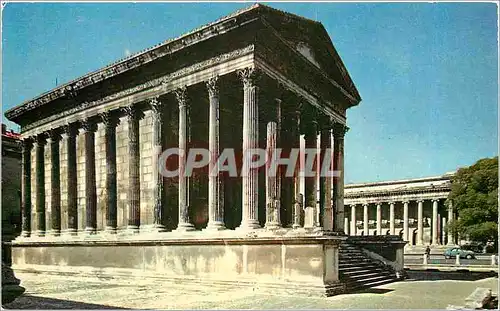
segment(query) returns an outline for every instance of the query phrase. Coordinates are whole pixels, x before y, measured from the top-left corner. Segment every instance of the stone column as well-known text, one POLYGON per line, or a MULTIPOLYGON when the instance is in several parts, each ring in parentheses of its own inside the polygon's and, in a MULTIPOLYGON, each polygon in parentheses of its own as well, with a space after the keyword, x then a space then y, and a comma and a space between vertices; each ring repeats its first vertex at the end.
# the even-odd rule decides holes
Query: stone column
MULTIPOLYGON (((301 227, 301 218, 303 207, 303 196, 300 191, 300 152, 295 165, 294 178, 293 182, 294 194, 293 219, 293 223, 292 228, 297 229, 301 227)), ((292 148, 300 148, 300 136, 301 120, 300 104, 295 113, 292 124, 294 125, 292 131, 294 139, 291 144, 292 148)))
POLYGON ((187 89, 185 86, 176 90, 175 93, 179 107, 179 129, 178 133, 179 139, 179 186, 178 190, 179 196, 179 222, 176 231, 190 231, 194 230, 194 226, 190 223, 189 210, 190 199, 189 196, 189 180, 185 173, 186 167, 186 162, 188 150, 188 144, 189 138, 188 131, 190 124, 189 125, 187 89))
POLYGON ((439 244, 438 237, 438 199, 433 199, 432 201, 433 205, 432 224, 432 243, 433 245, 437 245, 439 244))
POLYGON ((105 230, 109 233, 116 233, 117 225, 117 175, 116 152, 116 127, 119 121, 115 113, 108 111, 100 115, 105 127, 105 142, 106 164, 106 218, 105 230))
POLYGON ((85 146, 85 174, 86 180, 85 184, 86 192, 86 226, 85 231, 89 234, 96 234, 97 218, 97 202, 96 179, 95 156, 95 131, 98 129, 94 121, 95 120, 87 119, 81 124, 84 130, 85 146))
POLYGON ((219 156, 219 134, 219 115, 220 117, 219 98, 218 77, 213 77, 206 82, 209 98, 209 146, 210 160, 209 164, 208 211, 209 221, 208 219, 207 229, 212 230, 221 230, 225 229, 224 218, 224 212, 222 186, 223 178, 216 168, 217 161, 219 156))
POLYGON ((333 170, 332 164, 331 131, 328 129, 322 129, 320 135, 320 161, 319 165, 320 179, 320 210, 324 216, 320 218, 324 229, 328 231, 333 231, 335 227, 334 222, 339 217, 338 221, 342 221, 341 231, 344 233, 344 214, 334 216, 332 202, 332 177, 325 176, 327 172, 322 172, 325 162, 328 162, 328 170, 333 170))
POLYGON ((368 208, 369 204, 368 203, 364 203, 366 204, 363 204, 363 211, 364 215, 363 220, 363 227, 364 235, 369 235, 369 219, 368 208))
MULTIPOLYGON (((312 168, 312 172, 314 172, 314 176, 305 176, 304 181, 305 185, 304 189, 305 195, 305 200, 306 212, 312 210, 314 211, 313 216, 314 214, 313 226, 316 231, 321 229, 321 224, 317 222, 318 202, 317 198, 318 186, 318 163, 316 154, 307 154, 306 157, 306 164, 309 160, 308 157, 314 156, 312 168)), ((313 119, 306 125, 305 130, 304 138, 305 142, 305 148, 310 150, 311 149, 317 150, 317 122, 313 119)))
POLYGON ((417 230, 417 245, 423 245, 423 200, 417 200, 418 207, 418 211, 417 230))
MULTIPOLYGON (((258 110, 258 88, 255 84, 256 72, 254 68, 247 68, 237 72, 243 82, 244 99, 243 108, 243 138, 242 149, 244 161, 242 166, 248 168, 251 160, 246 154, 251 150, 259 147, 259 133, 258 129, 259 125, 258 110)), ((242 178, 242 221, 238 229, 244 230, 260 228, 258 217, 258 168, 250 168, 242 178)))
POLYGON ((333 178, 333 188, 334 220, 334 231, 341 233, 344 232, 344 229, 342 220, 345 214, 344 209, 344 137, 349 128, 344 125, 339 123, 335 123, 333 127, 334 146, 333 147, 334 151, 333 170, 339 173, 339 176, 333 178))
POLYGON ((60 190, 60 162, 59 158, 60 150, 59 144, 60 140, 60 134, 58 129, 54 129, 50 131, 51 164, 51 230, 50 235, 59 236, 61 232, 61 207, 60 203, 61 201, 60 190))
POLYGON ((405 241, 409 241, 409 201, 403 201, 403 240, 405 241))
POLYGON ((153 138, 152 170, 153 180, 153 222, 152 229, 156 232, 162 232, 166 230, 162 222, 163 216, 164 189, 163 188, 163 177, 159 171, 159 159, 163 151, 163 128, 164 104, 157 97, 150 99, 149 104, 151 108, 152 112, 153 138))
POLYGON ((384 235, 381 233, 382 227, 381 228, 382 220, 382 216, 381 203, 377 203, 376 207, 377 207, 376 211, 377 215, 377 221, 376 225, 377 235, 384 235))
POLYGON ((68 226, 66 233, 70 235, 76 235, 78 227, 77 217, 78 211, 77 206, 78 202, 77 191, 77 162, 76 141, 76 137, 78 130, 76 124, 67 124, 64 128, 66 136, 67 160, 67 208, 68 226))
POLYGON ((45 182, 44 169, 45 165, 44 160, 44 151, 46 140, 45 134, 39 134, 36 138, 36 145, 35 149, 36 155, 36 206, 37 226, 37 230, 36 232, 37 236, 45 236, 46 227, 45 202, 45 182))
POLYGON ((276 174, 269 172, 269 166, 272 161, 278 161, 275 157, 279 130, 276 122, 269 122, 267 125, 267 147, 266 153, 267 157, 266 162, 266 221, 265 228, 271 230, 281 228, 280 215, 280 175, 277 169, 276 174))
POLYGON ((390 235, 395 235, 395 202, 389 202, 390 212, 389 210, 390 218, 389 224, 390 226, 390 235))
POLYGON ((356 224, 356 206, 357 205, 353 204, 351 206, 351 226, 350 235, 351 235, 355 236, 356 234, 357 229, 356 224))
POLYGON ((128 223, 127 230, 133 233, 138 233, 140 225, 140 168, 139 123, 140 118, 142 117, 142 113, 137 106, 134 104, 124 108, 124 110, 127 116, 128 128, 128 154, 129 170, 128 201, 129 205, 128 216, 128 223))
POLYGON ((344 220, 344 233, 347 235, 351 234, 349 232, 349 221, 348 217, 345 217, 344 220))
POLYGON ((31 234, 31 152, 33 145, 33 140, 30 138, 25 138, 22 142, 22 172, 23 176, 22 181, 22 202, 21 206, 22 218, 22 230, 21 237, 29 237, 31 234))
MULTIPOLYGON (((448 201, 448 225, 452 222, 454 217, 453 212, 453 205, 451 201, 448 201)), ((454 238, 452 232, 449 230, 448 229, 447 236, 447 245, 454 245, 454 238)), ((447 227, 449 228, 448 226, 447 227)))

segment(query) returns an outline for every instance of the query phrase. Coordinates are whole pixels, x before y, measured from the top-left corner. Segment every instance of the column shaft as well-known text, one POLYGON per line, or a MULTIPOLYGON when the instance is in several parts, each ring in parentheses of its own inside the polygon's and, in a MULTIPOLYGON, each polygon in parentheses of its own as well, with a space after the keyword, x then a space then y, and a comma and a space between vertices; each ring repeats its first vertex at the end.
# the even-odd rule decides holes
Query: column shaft
POLYGON ((128 195, 129 207, 128 224, 127 229, 133 232, 138 232, 140 225, 140 165, 139 142, 139 121, 141 113, 136 106, 128 106, 126 110, 128 118, 128 135, 129 141, 128 145, 129 167, 129 190, 128 195))
POLYGON ((111 112, 107 112, 100 115, 105 126, 105 142, 106 164, 106 194, 107 192, 106 201, 106 219, 105 230, 110 233, 116 233, 117 225, 117 175, 116 152, 116 126, 118 123, 118 118, 111 112))
POLYGON ((357 232, 356 221, 356 205, 351 205, 351 226, 350 235, 351 235, 355 236, 357 232))
POLYGON ((222 186, 223 179, 216 166, 220 151, 219 140, 220 133, 219 132, 220 124, 219 115, 220 106, 219 99, 219 91, 217 83, 218 79, 219 78, 215 77, 206 82, 209 98, 209 152, 210 156, 209 163, 208 208, 208 214, 209 218, 207 226, 207 229, 218 230, 225 229, 224 218, 224 212, 222 186))
POLYGON ((382 220, 382 216, 381 203, 379 203, 376 205, 377 207, 376 211, 377 215, 377 223, 376 225, 377 235, 383 235, 381 231, 382 231, 382 226, 381 228, 382 220))
POLYGON ((417 229, 417 245, 423 245, 423 200, 419 200, 417 202, 418 206, 418 210, 417 229))
POLYGON ((61 208, 60 201, 61 203, 60 190, 60 163, 59 159, 60 149, 59 145, 60 137, 58 130, 52 130, 50 134, 51 141, 50 145, 51 151, 51 226, 51 234, 56 236, 60 235, 61 227, 61 208))
POLYGON ((45 202, 45 176, 44 167, 45 165, 44 160, 45 134, 41 134, 37 136, 36 149, 36 204, 37 226, 37 236, 44 236, 46 229, 45 202))
POLYGON ((189 124, 187 92, 187 87, 179 88, 175 93, 179 107, 179 186, 178 190, 179 194, 179 222, 176 231, 189 231, 194 230, 194 226, 190 223, 189 210, 190 199, 189 196, 189 179, 186 175, 186 162, 188 150, 188 143, 189 137, 188 132, 189 124))
POLYGON ((326 176, 327 171, 322 169, 326 167, 328 171, 332 170, 332 161, 331 134, 330 129, 323 129, 320 134, 320 161, 319 165, 320 177, 320 210, 323 217, 320 217, 323 229, 329 231, 334 231, 334 221, 337 221, 337 217, 341 217, 338 221, 342 220, 342 232, 344 232, 343 228, 344 224, 344 215, 336 215, 334 220, 334 216, 332 202, 332 177, 326 176))
POLYGON ((86 180, 85 184, 86 192, 86 226, 85 230, 88 234, 92 234, 96 233, 97 221, 97 199, 95 167, 95 136, 96 126, 94 121, 86 119, 83 124, 85 143, 85 174, 86 180))
POLYGON ((365 236, 369 235, 369 223, 368 204, 363 204, 363 211, 364 215, 363 222, 363 228, 364 234, 365 236))
POLYGON ((333 178, 333 196, 334 212, 333 210, 334 218, 334 231, 339 232, 343 232, 344 230, 342 219, 343 219, 345 214, 344 209, 344 136, 348 129, 344 124, 336 123, 333 128, 334 144, 333 148, 334 150, 333 171, 338 173, 338 176, 333 178))
MULTIPOLYGON (((164 114, 163 112, 164 106, 162 101, 158 100, 158 98, 152 98, 149 103, 151 107, 152 111, 153 135, 152 173, 153 177, 153 223, 152 227, 154 231, 161 232, 166 230, 162 222, 163 220, 163 212, 164 196, 163 177, 159 171, 159 159, 163 151, 163 118, 164 114)), ((161 164, 165 166, 165 163, 161 164)))
POLYGON ((390 235, 395 235, 395 203, 393 202, 389 202, 390 212, 389 210, 390 218, 389 222, 390 230, 390 235))
POLYGON ((403 204, 403 240, 405 241, 409 241, 409 203, 408 201, 404 201, 403 204))
POLYGON ((65 126, 66 139, 67 157, 67 210, 68 224, 67 233, 70 235, 75 235, 77 231, 78 227, 77 216, 78 212, 77 207, 78 200, 77 195, 77 166, 76 143, 77 128, 75 124, 69 124, 65 126))
POLYGON ((438 245, 438 200, 436 199, 434 200, 432 200, 433 205, 432 224, 432 244, 434 245, 438 245))
POLYGON ((243 169, 244 173, 242 177, 242 221, 239 229, 253 229, 261 227, 258 220, 258 168, 249 168, 251 160, 249 156, 249 151, 258 148, 259 130, 258 105, 258 88, 254 83, 256 71, 252 68, 247 68, 238 72, 243 82, 244 88, 243 119, 243 141, 242 145, 243 159, 243 169))
MULTIPOLYGON (((453 205, 451 201, 449 201, 448 206, 448 225, 450 224, 454 217, 453 212, 453 205)), ((447 245, 455 245, 454 240, 452 232, 449 230, 447 230, 447 245)), ((447 227, 448 229, 450 228, 448 227, 447 227)))
MULTIPOLYGON (((300 152, 295 164, 295 168, 293 180, 294 197, 293 216, 293 223, 292 228, 296 229, 301 227, 301 218, 303 207, 303 196, 300 190, 300 152)), ((301 126, 300 109, 297 109, 294 116, 292 124, 293 124, 292 135, 293 135, 293 139, 291 143, 292 148, 300 149, 300 128, 301 126)))
POLYGON ((280 209, 280 174, 277 169, 276 172, 271 172, 270 167, 271 163, 277 161, 277 156, 276 152, 278 137, 278 127, 276 122, 269 122, 267 125, 267 136, 266 157, 267 155, 266 164, 266 223, 265 225, 266 229, 277 229, 281 227, 279 207, 280 209))
POLYGON ((345 217, 344 220, 344 233, 347 235, 349 235, 349 221, 348 217, 345 217))
MULTIPOLYGON (((312 220, 313 226, 319 228, 320 224, 316 222, 317 218, 317 214, 318 202, 317 197, 318 185, 317 166, 318 168, 317 154, 308 154, 306 157, 306 163, 309 162, 308 157, 314 156, 312 167, 313 176, 307 176, 304 178, 305 182, 305 205, 307 210, 313 210, 314 220, 312 220)), ((312 125, 308 132, 304 135, 305 143, 305 148, 310 150, 314 149, 317 150, 317 137, 316 126, 312 125)), ((311 215, 309 212, 309 216, 311 215)))
POLYGON ((32 139, 28 138, 25 138, 22 143, 22 169, 23 175, 21 192, 22 190, 22 202, 21 206, 22 210, 22 237, 29 237, 31 234, 31 161, 32 139))

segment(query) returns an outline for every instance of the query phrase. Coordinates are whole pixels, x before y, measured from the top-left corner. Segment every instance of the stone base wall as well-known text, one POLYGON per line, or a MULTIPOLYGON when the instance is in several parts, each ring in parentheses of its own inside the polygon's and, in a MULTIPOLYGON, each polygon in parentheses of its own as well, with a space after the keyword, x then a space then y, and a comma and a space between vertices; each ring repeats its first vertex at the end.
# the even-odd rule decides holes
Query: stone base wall
POLYGON ((404 247, 406 243, 398 236, 392 236, 389 235, 385 236, 352 236, 348 237, 347 242, 353 244, 376 254, 382 257, 389 262, 393 263, 396 266, 400 267, 399 270, 402 270, 404 266, 404 247))
POLYGON ((338 247, 340 239, 333 237, 312 237, 292 238, 281 237, 277 238, 244 238, 166 239, 151 241, 91 241, 39 242, 19 241, 12 244, 13 269, 17 271, 23 271, 117 278, 159 278, 166 281, 183 282, 209 286, 238 286, 271 291, 288 292, 297 294, 323 296, 344 293, 345 287, 338 279, 338 247))

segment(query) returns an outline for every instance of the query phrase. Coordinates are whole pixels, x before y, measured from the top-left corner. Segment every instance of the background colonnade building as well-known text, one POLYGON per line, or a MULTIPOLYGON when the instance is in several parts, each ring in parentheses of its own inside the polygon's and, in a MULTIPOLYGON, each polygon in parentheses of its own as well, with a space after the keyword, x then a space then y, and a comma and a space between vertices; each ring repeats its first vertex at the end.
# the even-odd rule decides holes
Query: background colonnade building
POLYGON ((453 172, 441 176, 359 184, 348 184, 345 188, 345 203, 347 212, 345 214, 345 226, 349 228, 347 234, 352 235, 400 235, 404 241, 409 241, 407 246, 440 245, 457 245, 457 237, 450 234, 445 229, 449 221, 454 219, 455 215, 452 202, 446 198, 451 190, 451 179, 453 172))
MULTIPOLYGON (((303 228, 304 224, 301 210, 314 208, 316 217, 309 229, 344 233, 343 174, 344 151, 343 142, 346 131, 346 109, 359 103, 360 97, 323 28, 309 20, 300 35, 287 26, 303 23, 304 19, 263 6, 257 5, 213 23, 183 37, 152 48, 70 82, 8 111, 5 116, 21 125, 23 142, 23 168, 22 189, 23 237, 92 235, 96 233, 130 233, 198 230, 303 228), (266 176, 265 170, 251 170, 247 176, 232 177, 225 174, 209 177, 207 171, 213 167, 213 161, 206 169, 195 170, 191 177, 163 178, 158 171, 158 157, 166 148, 177 147, 185 151, 195 148, 207 148, 213 160, 225 149, 232 148, 237 156, 253 148, 284 148, 285 154, 292 148, 299 148, 301 135, 307 148, 319 146, 322 160, 328 148, 333 149, 332 169, 342 172, 341 177, 329 178, 306 177, 302 182, 298 177, 285 177, 282 171, 276 176, 266 176), (248 27, 248 36, 229 31, 236 24, 241 28, 248 27), (200 49, 208 37, 214 45, 209 49, 200 49), (265 23, 245 23, 253 18, 261 18, 265 23), (261 40, 252 35, 258 29, 261 40)), ((167 161, 166 167, 184 169, 185 157, 180 156, 174 161, 167 161)), ((322 163, 316 163, 315 168, 319 170, 322 163)))

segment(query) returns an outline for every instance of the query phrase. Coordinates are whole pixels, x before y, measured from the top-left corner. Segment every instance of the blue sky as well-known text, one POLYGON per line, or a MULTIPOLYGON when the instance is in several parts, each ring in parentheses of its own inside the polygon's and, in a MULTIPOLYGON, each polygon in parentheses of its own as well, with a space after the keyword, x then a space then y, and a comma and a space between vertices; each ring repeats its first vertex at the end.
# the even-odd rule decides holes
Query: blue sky
MULTIPOLYGON (((349 110, 345 152, 346 182, 362 182, 439 175, 473 163, 483 157, 491 157, 497 155, 498 135, 498 83, 497 6, 492 3, 270 3, 270 6, 323 22, 363 99, 360 105, 349 110)), ((123 3, 119 4, 91 3, 8 3, 3 12, 2 106, 4 111, 55 87, 56 77, 60 84, 134 53, 209 22, 252 3, 123 3)))

